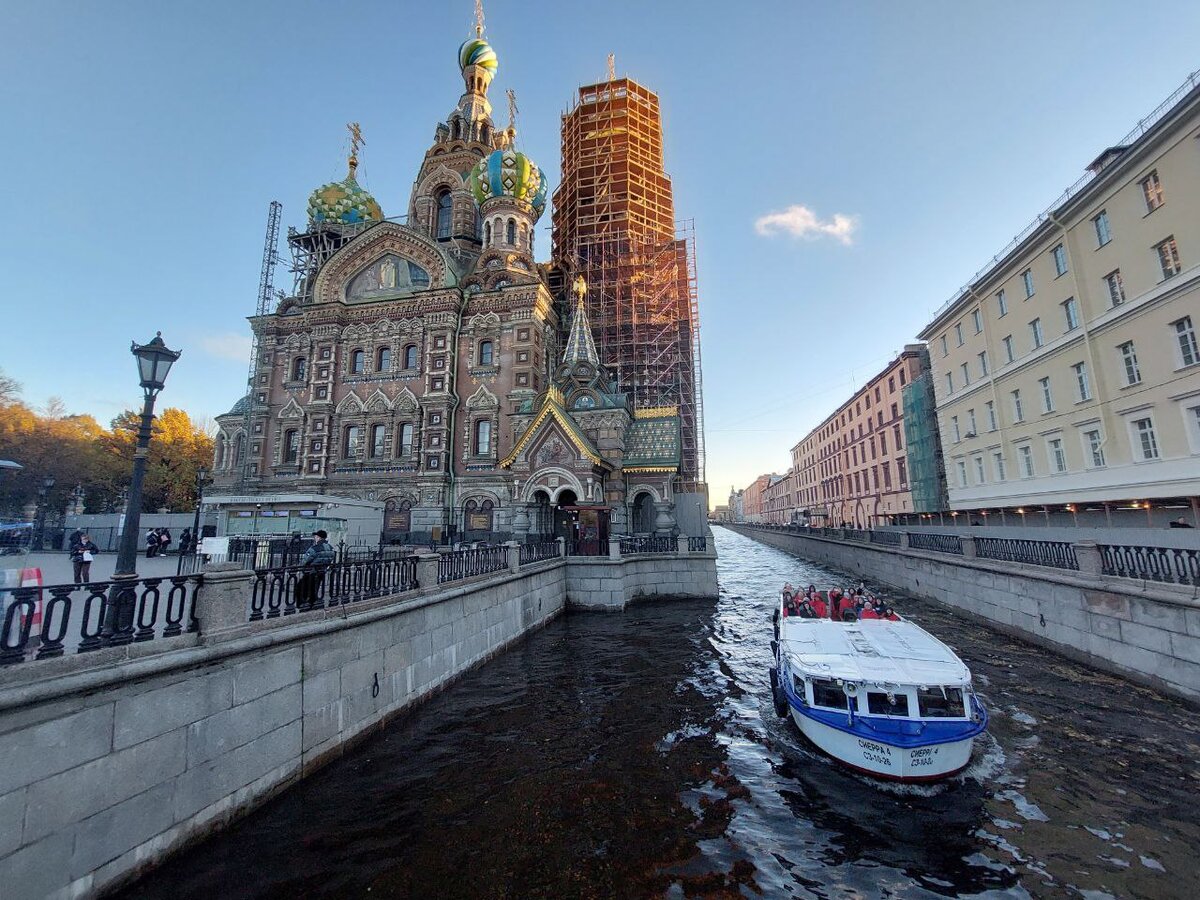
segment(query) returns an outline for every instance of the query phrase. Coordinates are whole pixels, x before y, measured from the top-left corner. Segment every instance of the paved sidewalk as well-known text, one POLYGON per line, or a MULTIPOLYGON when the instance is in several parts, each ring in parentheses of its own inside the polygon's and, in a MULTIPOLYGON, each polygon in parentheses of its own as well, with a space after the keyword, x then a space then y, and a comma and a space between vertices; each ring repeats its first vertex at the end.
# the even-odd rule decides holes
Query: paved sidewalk
MULTIPOLYGON (((41 568, 43 585, 72 583, 73 579, 73 567, 66 551, 48 551, 44 552, 32 552, 26 555, 0 555, 0 569, 8 569, 28 567, 41 568)), ((174 554, 164 557, 146 559, 143 551, 137 559, 136 572, 141 577, 175 575, 179 558, 174 554)), ((117 556, 116 552, 100 552, 92 563, 90 577, 92 581, 107 581, 112 575, 117 556)))

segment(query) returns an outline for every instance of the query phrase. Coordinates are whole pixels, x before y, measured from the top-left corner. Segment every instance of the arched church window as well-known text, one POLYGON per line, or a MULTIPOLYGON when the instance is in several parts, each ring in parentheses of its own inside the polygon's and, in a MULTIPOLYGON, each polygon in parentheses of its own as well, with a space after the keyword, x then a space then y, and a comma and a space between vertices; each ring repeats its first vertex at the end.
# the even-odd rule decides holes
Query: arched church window
POLYGON ((373 458, 382 458, 385 454, 385 442, 386 430, 384 425, 380 424, 372 425, 371 432, 370 455, 373 458))
POLYGON ((488 340, 484 340, 479 343, 478 352, 478 365, 483 366, 492 366, 494 363, 494 345, 492 341, 488 340))
POLYGON ((218 434, 215 448, 214 469, 221 469, 225 467, 226 463, 226 456, 227 446, 226 439, 224 434, 218 434))
POLYGON ((417 369, 417 347, 413 343, 404 348, 404 369, 409 370, 417 369))
POLYGON ((377 352, 376 367, 376 371, 381 372, 386 372, 390 370, 392 365, 392 357, 391 348, 380 348, 377 352))
POLYGON ((447 239, 451 237, 452 223, 452 196, 449 190, 443 190, 437 197, 436 238, 441 239, 447 239))
POLYGON ((361 349, 356 349, 352 351, 350 361, 350 370, 351 374, 363 374, 365 370, 365 352, 361 349))
POLYGON ((507 222, 506 231, 506 242, 510 245, 514 245, 516 242, 516 224, 514 219, 509 218, 507 222))
POLYGON ((474 451, 476 455, 485 455, 490 453, 491 449, 492 424, 489 419, 481 419, 476 422, 475 431, 474 451))
POLYGON ((520 242, 522 247, 527 247, 528 239, 528 227, 526 223, 522 223, 520 227, 520 242))
POLYGON ((413 441, 414 427, 412 423, 402 423, 399 428, 399 434, 396 451, 398 456, 402 456, 406 457, 411 455, 413 450, 413 441))
POLYGON ((357 457, 357 449, 361 432, 361 427, 357 425, 350 425, 345 428, 342 452, 343 459, 351 459, 357 457))
POLYGON ((243 434, 238 434, 234 443, 234 457, 233 461, 236 468, 243 466, 245 461, 245 439, 243 434))
POLYGON ((284 447, 283 452, 283 460, 284 464, 294 464, 298 461, 299 451, 299 431, 294 429, 285 430, 283 443, 284 447))
POLYGON ((486 222, 484 228, 484 238, 483 242, 485 246, 490 246, 492 241, 492 226, 491 222, 486 222))
POLYGON ((296 381, 303 381, 306 377, 307 365, 306 358, 301 356, 294 359, 292 367, 291 380, 296 381))

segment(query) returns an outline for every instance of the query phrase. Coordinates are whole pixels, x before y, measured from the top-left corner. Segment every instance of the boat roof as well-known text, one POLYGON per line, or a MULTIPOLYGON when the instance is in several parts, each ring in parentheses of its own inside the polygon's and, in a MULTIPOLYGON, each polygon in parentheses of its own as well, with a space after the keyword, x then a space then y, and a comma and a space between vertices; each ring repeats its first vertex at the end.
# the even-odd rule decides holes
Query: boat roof
POLYGON ((970 669, 942 642, 911 621, 865 620, 850 623, 821 619, 806 619, 787 617, 781 623, 781 650, 787 654, 793 669, 812 676, 879 684, 928 686, 970 684, 970 669))

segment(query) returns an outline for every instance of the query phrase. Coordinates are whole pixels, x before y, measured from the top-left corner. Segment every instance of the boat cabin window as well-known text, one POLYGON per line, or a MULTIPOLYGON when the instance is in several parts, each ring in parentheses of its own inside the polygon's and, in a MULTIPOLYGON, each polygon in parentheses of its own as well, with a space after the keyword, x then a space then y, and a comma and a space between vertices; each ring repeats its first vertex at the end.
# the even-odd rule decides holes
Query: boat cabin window
POLYGON ((868 712, 874 715, 881 715, 901 717, 908 717, 908 694, 898 693, 889 694, 882 692, 868 692, 867 696, 868 712))
POLYGON ((962 718, 966 715, 962 688, 934 686, 929 688, 918 688, 918 702, 919 710, 921 718, 962 718))
POLYGON ((807 699, 805 679, 797 675, 793 675, 793 687, 796 694, 802 703, 807 705, 807 699))
POLYGON ((823 707, 843 710, 847 709, 847 698, 841 687, 828 680, 813 680, 812 683, 814 704, 823 707))

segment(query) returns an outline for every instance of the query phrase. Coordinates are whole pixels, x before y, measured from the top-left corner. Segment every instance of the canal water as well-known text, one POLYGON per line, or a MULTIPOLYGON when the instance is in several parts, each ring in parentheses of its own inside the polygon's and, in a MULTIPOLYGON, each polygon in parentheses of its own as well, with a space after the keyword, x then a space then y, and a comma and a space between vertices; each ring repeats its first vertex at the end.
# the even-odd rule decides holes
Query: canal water
POLYGON ((933 604, 897 597, 900 610, 944 639, 970 664, 992 716, 991 729, 965 774, 934 787, 885 786, 839 769, 773 713, 768 681, 770 613, 782 582, 829 584, 836 574, 718 527, 720 600, 647 603, 618 614, 566 615, 227 831, 178 856, 125 892, 128 897, 634 898, 719 897, 1196 897, 1200 871, 1200 713, 1189 707, 968 622, 933 604))

